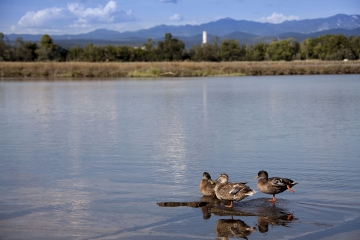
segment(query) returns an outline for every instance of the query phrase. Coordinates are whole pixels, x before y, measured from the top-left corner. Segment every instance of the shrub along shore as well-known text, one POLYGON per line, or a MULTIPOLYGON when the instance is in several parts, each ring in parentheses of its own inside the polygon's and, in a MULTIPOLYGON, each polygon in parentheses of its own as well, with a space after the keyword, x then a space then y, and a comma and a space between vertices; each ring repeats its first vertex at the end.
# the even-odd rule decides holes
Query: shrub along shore
POLYGON ((70 78, 101 78, 144 77, 190 77, 213 76, 250 76, 283 75, 302 75, 325 74, 360 74, 360 61, 264 61, 260 62, 123 62, 97 62, 93 63, 89 62, 0 62, 0 76, 4 81, 7 78, 70 78))

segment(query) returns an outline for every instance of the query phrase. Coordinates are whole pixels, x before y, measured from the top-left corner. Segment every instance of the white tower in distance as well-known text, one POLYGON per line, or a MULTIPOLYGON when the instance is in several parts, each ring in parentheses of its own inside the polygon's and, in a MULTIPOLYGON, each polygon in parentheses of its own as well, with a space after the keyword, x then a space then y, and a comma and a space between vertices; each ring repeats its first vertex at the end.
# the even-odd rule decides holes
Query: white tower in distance
POLYGON ((203 31, 203 40, 202 44, 206 44, 207 42, 207 35, 206 31, 203 31))

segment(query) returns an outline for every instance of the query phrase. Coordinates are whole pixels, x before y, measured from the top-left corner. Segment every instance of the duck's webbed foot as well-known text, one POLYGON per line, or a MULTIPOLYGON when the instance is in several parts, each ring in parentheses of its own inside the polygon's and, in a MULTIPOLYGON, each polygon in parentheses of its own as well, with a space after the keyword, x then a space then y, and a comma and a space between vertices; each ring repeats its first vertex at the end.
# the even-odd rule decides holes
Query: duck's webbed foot
POLYGON ((275 194, 274 194, 272 199, 268 200, 270 202, 275 203, 276 201, 275 194))
POLYGON ((225 207, 230 208, 234 207, 233 206, 233 201, 230 201, 230 205, 225 205, 225 207))
POLYGON ((294 193, 294 189, 293 191, 292 188, 288 185, 287 184, 287 188, 290 192, 294 193))

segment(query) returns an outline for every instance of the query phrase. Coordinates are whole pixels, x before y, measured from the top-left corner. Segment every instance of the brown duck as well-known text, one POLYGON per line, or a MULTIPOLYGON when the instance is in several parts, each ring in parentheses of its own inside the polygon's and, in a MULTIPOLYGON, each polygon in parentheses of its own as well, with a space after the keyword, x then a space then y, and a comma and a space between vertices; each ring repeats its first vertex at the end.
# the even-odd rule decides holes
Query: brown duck
POLYGON ((268 174, 266 171, 262 170, 260 171, 259 171, 257 176, 253 179, 259 178, 257 185, 258 189, 262 192, 266 194, 272 194, 273 198, 268 201, 275 203, 276 201, 275 194, 281 193, 282 192, 288 189, 290 191, 294 194, 292 187, 298 183, 290 179, 277 177, 268 178, 268 174))
POLYGON ((228 175, 224 173, 219 175, 218 179, 216 181, 215 191, 216 197, 220 200, 228 200, 230 201, 230 205, 225 205, 225 207, 233 208, 233 201, 240 201, 246 197, 251 196, 257 192, 253 190, 244 183, 241 182, 237 183, 228 182, 228 175))
POLYGON ((215 183, 211 178, 210 174, 208 172, 204 172, 203 175, 202 180, 200 182, 199 189, 201 193, 205 196, 215 196, 215 183))

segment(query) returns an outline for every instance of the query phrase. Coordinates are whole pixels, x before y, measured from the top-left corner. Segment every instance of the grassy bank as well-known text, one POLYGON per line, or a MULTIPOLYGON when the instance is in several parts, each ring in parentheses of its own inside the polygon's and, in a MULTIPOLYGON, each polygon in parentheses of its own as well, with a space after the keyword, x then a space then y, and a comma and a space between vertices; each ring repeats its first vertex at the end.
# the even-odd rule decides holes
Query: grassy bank
POLYGON ((0 77, 46 77, 55 78, 100 77, 187 77, 210 76, 249 76, 272 75, 334 74, 360 74, 360 61, 350 61, 346 62, 340 61, 294 61, 290 62, 220 62, 216 63, 210 62, 147 62, 125 63, 108 62, 104 63, 76 62, 0 62, 0 77))

